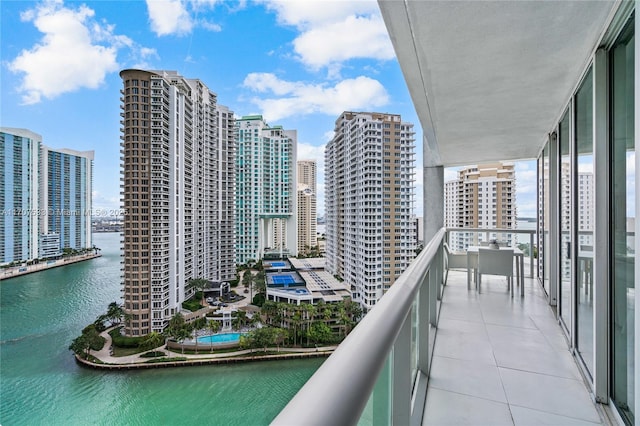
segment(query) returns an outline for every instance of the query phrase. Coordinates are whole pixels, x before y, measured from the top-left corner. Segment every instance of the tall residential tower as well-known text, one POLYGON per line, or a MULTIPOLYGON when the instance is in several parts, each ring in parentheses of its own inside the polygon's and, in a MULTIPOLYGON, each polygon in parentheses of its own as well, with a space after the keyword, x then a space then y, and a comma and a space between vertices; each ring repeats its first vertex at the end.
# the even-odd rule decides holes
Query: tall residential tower
POLYGON ((39 202, 39 160, 42 138, 39 134, 24 129, 2 128, 0 132, 0 173, 3 177, 0 183, 0 206, 3 212, 2 218, 3 222, 0 227, 0 263, 31 260, 39 257, 38 248, 39 229, 38 216, 41 209, 39 202))
MULTIPOLYGON (((515 169, 513 163, 492 163, 488 164, 469 166, 458 171, 458 178, 445 183, 445 226, 450 227, 494 229, 516 229, 515 169)), ((449 237, 452 250, 465 250, 468 245, 474 245, 478 243, 477 238, 481 241, 487 240, 487 234, 471 232, 452 232, 449 237)), ((513 245, 513 234, 507 233, 503 234, 489 233, 489 239, 495 238, 509 245, 513 245)))
POLYGON ((232 261, 233 232, 229 225, 233 217, 233 204, 229 202, 233 192, 233 145, 233 114, 227 109, 218 105, 216 96, 200 80, 184 78, 174 71, 148 71, 131 69, 120 72, 123 83, 122 98, 122 201, 125 212, 124 221, 124 293, 125 311, 132 317, 125 327, 126 335, 140 335, 162 331, 171 317, 181 309, 181 304, 187 296, 185 287, 191 279, 201 278, 211 281, 225 281, 235 276, 235 266, 232 261))
POLYGON ((297 205, 298 213, 297 217, 298 225, 298 249, 301 254, 308 254, 317 244, 317 219, 316 160, 299 160, 297 164, 298 188, 297 186, 298 207, 297 205))
POLYGON ((236 139, 237 143, 236 168, 236 219, 235 226, 237 239, 236 252, 236 263, 241 264, 262 259, 265 255, 277 257, 294 256, 298 254, 296 215, 296 164, 297 132, 293 130, 285 130, 280 126, 269 126, 261 115, 243 116, 236 121, 236 139))
POLYGON ((0 263, 20 262, 57 257, 61 256, 65 248, 78 250, 93 247, 91 226, 92 206, 92 181, 94 152, 51 148, 43 145, 41 136, 29 130, 13 128, 0 128, 0 171, 3 178, 0 184, 0 203, 3 213, 3 220, 0 226, 0 263))
POLYGON ((41 155, 41 180, 40 205, 44 207, 40 216, 40 225, 41 233, 51 238, 51 234, 58 234, 60 239, 60 248, 82 249, 92 247, 92 236, 91 219, 93 167, 94 151, 86 151, 82 152, 68 149, 55 149, 43 145, 41 155))
POLYGON ((402 121, 401 116, 396 114, 361 112, 344 112, 336 121, 333 139, 328 144, 325 152, 326 242, 327 269, 333 274, 340 276, 350 285, 353 299, 369 310, 400 275, 415 257, 414 221, 412 217, 414 198, 414 152, 415 144, 413 124, 402 121))

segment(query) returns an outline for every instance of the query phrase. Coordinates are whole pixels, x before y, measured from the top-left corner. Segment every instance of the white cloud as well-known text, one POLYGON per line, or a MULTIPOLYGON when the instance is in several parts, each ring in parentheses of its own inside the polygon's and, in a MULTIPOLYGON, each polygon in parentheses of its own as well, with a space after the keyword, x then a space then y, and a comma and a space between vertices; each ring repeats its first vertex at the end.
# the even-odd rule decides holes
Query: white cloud
POLYGON ((461 167, 457 167, 453 168, 445 168, 444 171, 444 182, 446 182, 458 179, 458 171, 461 167))
POLYGON ((262 98, 254 97, 251 101, 261 109, 264 116, 268 121, 276 121, 283 118, 298 115, 305 115, 313 113, 321 113, 329 115, 337 115, 346 110, 359 110, 379 107, 388 104, 389 96, 381 83, 376 80, 362 76, 352 79, 345 79, 332 86, 324 84, 311 84, 300 82, 290 82, 282 80, 270 73, 251 73, 245 79, 243 84, 247 88, 259 93, 271 93, 278 97, 270 98, 262 98))
POLYGON ((279 0, 264 0, 257 3, 264 3, 269 10, 276 12, 277 18, 281 24, 293 26, 302 29, 315 25, 336 21, 350 15, 373 14, 379 14, 379 9, 376 0, 359 1, 347 0, 334 0, 330 1, 322 0, 289 0, 285 1, 279 0))
POLYGON ((320 173, 324 174, 324 156, 326 144, 318 146, 313 145, 299 142, 297 145, 297 157, 298 161, 303 160, 315 160, 318 176, 320 173))
POLYGON ((394 52, 376 1, 313 1, 305 0, 294 1, 264 0, 267 9, 275 11, 279 24, 293 26, 300 31, 300 35, 293 41, 294 50, 301 62, 313 69, 328 67, 330 75, 337 76, 342 62, 356 58, 370 58, 382 60, 390 60, 394 58, 394 52))
MULTIPOLYGON (((174 35, 181 36, 189 34, 197 27, 214 32, 220 32, 222 29, 220 25, 205 19, 198 19, 198 14, 203 10, 210 9, 223 2, 220 0, 146 0, 147 7, 151 29, 159 36, 174 35)), ((235 3, 235 10, 244 8, 245 1, 235 3)))
POLYGON ((390 60, 394 58, 395 54, 381 16, 362 17, 358 16, 350 16, 342 21, 323 25, 306 31, 293 41, 294 49, 303 63, 315 69, 325 66, 331 66, 354 58, 370 58, 382 60, 390 60))
POLYGON ((171 34, 182 35, 190 33, 193 27, 193 22, 184 2, 180 0, 146 0, 151 28, 158 36, 170 35, 171 34))
POLYGON ((34 104, 40 102, 43 97, 50 99, 67 92, 72 92, 80 88, 97 88, 104 82, 106 74, 120 69, 116 58, 118 49, 122 47, 131 47, 135 45, 128 37, 115 35, 113 25, 95 22, 93 10, 84 5, 75 9, 65 8, 61 2, 46 2, 22 14, 21 19, 26 22, 33 22, 36 28, 45 35, 40 42, 30 49, 22 51, 8 66, 13 73, 24 73, 24 77, 18 89, 24 104, 34 104))

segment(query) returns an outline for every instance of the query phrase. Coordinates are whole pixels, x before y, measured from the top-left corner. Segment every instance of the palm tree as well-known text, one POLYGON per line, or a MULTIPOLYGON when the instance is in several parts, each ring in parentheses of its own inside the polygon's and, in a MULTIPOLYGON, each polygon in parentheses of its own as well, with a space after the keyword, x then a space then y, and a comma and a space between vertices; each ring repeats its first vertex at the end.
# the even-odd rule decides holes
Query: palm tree
POLYGON ((208 284, 209 284, 208 280, 201 278, 198 278, 189 280, 186 286, 186 290, 194 290, 194 293, 201 292, 202 297, 201 301, 201 305, 205 305, 204 289, 207 288, 208 284))
POLYGON ((207 326, 207 321, 205 317, 198 317, 198 318, 194 320, 191 324, 191 326, 194 332, 195 340, 195 347, 196 355, 198 352, 198 334, 199 330, 207 326))
POLYGON ((115 302, 111 302, 108 306, 106 314, 105 319, 110 321, 111 325, 115 325, 120 324, 124 317, 125 317, 125 313, 122 305, 115 302))
POLYGON ((140 344, 140 347, 145 350, 149 350, 157 348, 163 344, 165 340, 163 334, 156 332, 150 332, 140 344))
MULTIPOLYGON (((210 320, 207 325, 207 329, 213 334, 215 334, 220 330, 221 326, 220 322, 216 320, 210 320)), ((210 344, 210 351, 213 352, 213 346, 214 345, 210 344)))

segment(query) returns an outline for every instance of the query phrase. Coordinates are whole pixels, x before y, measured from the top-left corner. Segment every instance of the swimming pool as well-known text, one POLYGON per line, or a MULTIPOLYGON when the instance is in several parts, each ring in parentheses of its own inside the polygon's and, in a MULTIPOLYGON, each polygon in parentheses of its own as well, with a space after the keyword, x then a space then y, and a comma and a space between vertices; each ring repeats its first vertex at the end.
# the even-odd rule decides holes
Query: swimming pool
POLYGON ((271 262, 270 265, 271 267, 276 268, 283 268, 287 265, 286 264, 285 262, 271 262))
POLYGON ((198 342, 201 343, 224 344, 227 343, 237 343, 240 339, 241 333, 224 333, 218 334, 198 337, 198 342))

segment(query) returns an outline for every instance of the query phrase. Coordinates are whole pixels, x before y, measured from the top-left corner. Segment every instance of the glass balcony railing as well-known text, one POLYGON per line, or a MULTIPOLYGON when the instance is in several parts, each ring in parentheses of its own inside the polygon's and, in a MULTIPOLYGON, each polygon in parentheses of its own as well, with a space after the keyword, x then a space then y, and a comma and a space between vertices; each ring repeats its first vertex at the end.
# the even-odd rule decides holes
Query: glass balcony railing
POLYGON ((437 315, 442 292, 443 263, 442 258, 442 244, 446 231, 443 227, 430 241, 415 260, 396 281, 387 292, 274 420, 273 425, 308 424, 344 424, 371 423, 398 424, 409 424, 422 418, 429 367, 431 360, 437 315))

